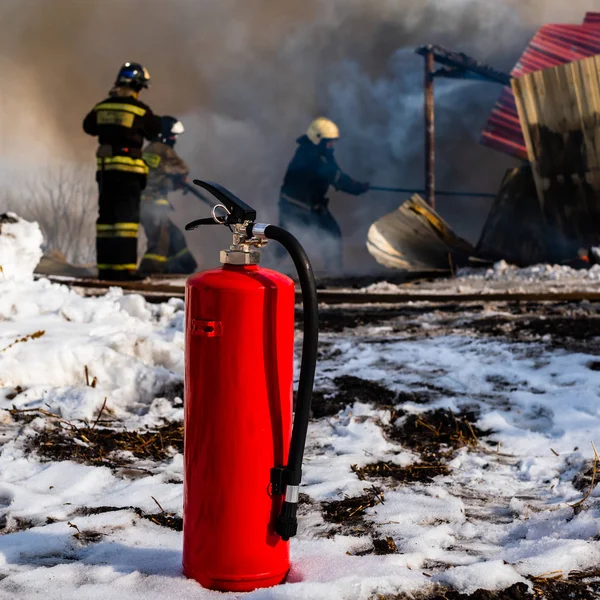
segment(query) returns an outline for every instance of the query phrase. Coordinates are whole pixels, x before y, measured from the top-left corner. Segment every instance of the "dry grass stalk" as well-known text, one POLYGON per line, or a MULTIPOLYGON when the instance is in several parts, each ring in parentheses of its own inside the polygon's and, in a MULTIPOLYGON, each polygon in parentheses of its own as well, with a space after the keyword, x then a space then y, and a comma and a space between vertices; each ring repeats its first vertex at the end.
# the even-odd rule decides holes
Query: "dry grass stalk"
MULTIPOLYGON (((93 424, 91 428, 92 430, 95 428, 99 421, 106 407, 107 399, 107 397, 105 397, 101 408, 96 419, 93 424)), ((86 373, 87 375, 87 370, 86 373)))
POLYGON ((448 259, 452 278, 455 278, 455 271, 451 253, 448 253, 448 259))
POLYGON ((535 583, 540 582, 551 580, 561 579, 564 574, 562 570, 555 570, 553 571, 546 572, 536 576, 531 576, 531 580, 535 583))
POLYGON ((37 339, 45 335, 45 330, 40 330, 30 334, 25 335, 21 338, 18 338, 13 342, 4 348, 0 350, 0 353, 5 351, 11 348, 17 344, 25 342, 29 340, 37 339))
POLYGON ((465 420, 465 422, 473 439, 474 444, 477 445, 479 444, 479 440, 475 433, 474 429, 469 421, 465 420))
POLYGON ((595 487, 596 478, 598 470, 598 466, 600 461, 600 457, 598 453, 594 443, 592 441, 592 446, 594 453, 594 459, 592 471, 592 476, 591 480, 590 487, 586 495, 580 500, 574 504, 570 505, 571 508, 576 509, 582 506, 582 505, 591 495, 595 487))
POLYGON ((161 512, 161 513, 165 513, 165 511, 164 509, 154 496, 151 496, 152 500, 156 503, 161 512))
POLYGON ((77 525, 69 521, 67 524, 70 528, 74 528, 76 531, 73 535, 75 538, 80 539, 81 535, 81 531, 77 525))
POLYGON ((85 378, 86 380, 86 386, 94 388, 96 388, 98 382, 97 377, 94 376, 91 382, 90 384, 90 382, 88 366, 86 364, 84 367, 85 378))
POLYGON ((40 415, 55 419, 59 422, 64 424, 73 429, 77 429, 77 426, 71 422, 66 420, 59 416, 44 409, 39 408, 27 409, 18 409, 13 405, 12 409, 9 410, 9 415, 16 416, 20 415, 37 413, 40 415))
POLYGON ((435 428, 421 419, 417 419, 415 424, 425 427, 434 433, 435 436, 439 436, 440 433, 438 429, 435 428))

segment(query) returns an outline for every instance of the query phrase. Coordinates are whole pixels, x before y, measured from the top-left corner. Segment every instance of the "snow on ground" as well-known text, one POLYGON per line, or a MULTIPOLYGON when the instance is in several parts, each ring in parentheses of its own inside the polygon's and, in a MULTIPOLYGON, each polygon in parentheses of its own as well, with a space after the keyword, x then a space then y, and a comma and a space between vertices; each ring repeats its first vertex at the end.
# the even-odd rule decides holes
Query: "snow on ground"
MULTIPOLYGON (((439 337, 424 341, 374 341, 367 336, 363 340, 339 341, 333 347, 343 353, 344 361, 332 369, 331 375, 356 373, 399 390, 416 391, 431 383, 447 391, 426 406, 405 404, 405 410, 417 412, 439 408, 459 409, 477 406, 482 412, 477 424, 482 429, 494 429, 491 437, 501 450, 461 451, 451 463, 451 475, 437 479, 434 486, 393 492, 386 503, 371 510, 376 522, 384 523, 382 532, 393 536, 415 568, 423 569, 429 561, 460 566, 501 558, 514 566, 515 574, 538 574, 557 569, 568 570, 590 568, 600 559, 600 544, 593 539, 600 533, 597 508, 575 515, 567 505, 582 497, 569 480, 592 454, 591 442, 599 438, 598 393, 600 374, 587 368, 590 357, 582 354, 544 353, 532 346, 475 340, 459 336, 439 337), (469 515, 471 498, 483 497, 489 502, 481 519, 469 515), (509 410, 505 391, 495 392, 495 382, 504 380, 516 388, 510 398, 509 410), (490 515, 503 510, 507 523, 490 523, 490 515)), ((372 462, 372 454, 379 458, 381 450, 372 442, 362 447, 363 456, 352 456, 357 463, 372 462)), ((332 420, 333 438, 328 441, 336 450, 336 434, 341 420, 349 421, 366 412, 364 407, 352 417, 342 415, 332 420)), ((338 473, 337 490, 354 494, 355 480, 338 473)), ((464 573, 463 569, 440 572, 438 578, 455 583, 453 572, 464 573)), ((475 586, 489 587, 476 577, 474 568, 469 571, 475 586)), ((309 460, 306 470, 308 483, 314 470, 313 460, 309 460)))
POLYGON ((520 268, 503 260, 496 263, 491 268, 483 269, 462 268, 457 273, 457 277, 466 280, 488 280, 519 281, 527 283, 551 281, 587 281, 596 282, 600 281, 600 265, 594 265, 587 269, 577 269, 564 265, 541 264, 520 268))
POLYGON ((0 265, 1 269, 0 276, 5 280, 13 280, 28 279, 42 256, 41 246, 43 241, 42 233, 37 223, 31 223, 24 220, 13 213, 5 213, 0 216, 0 265))
MULTIPOLYGON (((456 315, 451 328, 426 307, 411 322, 423 334, 386 324, 323 332, 316 388, 334 395, 339 382, 350 377, 374 382, 397 395, 394 408, 357 390, 350 404, 311 422, 305 468, 300 535, 292 541, 293 568, 286 585, 245 595, 251 599, 369 599, 375 594, 426 591, 438 583, 469 594, 479 588, 500 589, 548 572, 590 569, 600 562, 600 502, 598 489, 577 509, 570 507, 586 493, 573 483, 590 465, 593 441, 600 442, 599 363, 592 354, 548 345, 548 338, 525 342, 475 333, 458 325, 487 315, 456 315), (426 482, 359 479, 357 469, 381 460, 407 468, 421 460, 418 450, 390 434, 416 415, 426 423, 435 409, 472 412, 480 438, 448 454, 446 471, 426 482), (368 494, 375 484, 385 500, 363 509, 364 516, 357 530, 325 519, 327 503, 368 494), (372 552, 374 538, 392 539, 398 552, 380 556, 372 552)), ((64 286, 43 280, 33 281, 24 266, 21 279, 0 279, 0 598, 93 599, 205 599, 235 597, 205 590, 181 575, 181 533, 142 517, 159 512, 154 498, 168 514, 182 515, 182 455, 174 448, 161 460, 131 460, 131 469, 46 459, 29 449, 48 427, 61 427, 57 419, 36 413, 10 414, 9 409, 42 409, 78 426, 93 423, 103 405, 116 430, 152 427, 182 420, 181 383, 183 371, 183 304, 179 299, 157 306, 113 288, 105 297, 83 298, 64 286)))
POLYGON ((458 270, 454 278, 429 281, 416 281, 412 283, 396 285, 385 281, 375 283, 362 289, 362 291, 372 293, 418 292, 463 293, 484 292, 504 290, 515 292, 592 291, 600 291, 600 265, 595 265, 588 269, 577 269, 564 265, 541 264, 523 268, 519 268, 504 261, 500 261, 489 268, 463 268, 458 270))

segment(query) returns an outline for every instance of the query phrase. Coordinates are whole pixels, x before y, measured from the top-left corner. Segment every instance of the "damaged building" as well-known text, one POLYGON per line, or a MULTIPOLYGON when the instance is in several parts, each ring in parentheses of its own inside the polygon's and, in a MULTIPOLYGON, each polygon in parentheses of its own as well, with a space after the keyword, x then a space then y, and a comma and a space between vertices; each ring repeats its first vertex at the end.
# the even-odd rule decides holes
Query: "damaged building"
POLYGON ((369 230, 367 248, 379 263, 391 268, 415 272, 451 272, 456 265, 503 260, 522 266, 544 262, 572 264, 587 253, 581 251, 600 243, 600 13, 588 13, 581 25, 548 24, 538 30, 510 74, 500 72, 465 55, 432 45, 415 50, 425 58, 424 108, 425 120, 425 157, 424 198, 413 196, 397 210, 376 221, 369 230), (481 135, 481 144, 518 159, 523 164, 506 172, 475 247, 458 237, 435 211, 434 80, 439 77, 470 79, 502 85, 502 90, 481 135))

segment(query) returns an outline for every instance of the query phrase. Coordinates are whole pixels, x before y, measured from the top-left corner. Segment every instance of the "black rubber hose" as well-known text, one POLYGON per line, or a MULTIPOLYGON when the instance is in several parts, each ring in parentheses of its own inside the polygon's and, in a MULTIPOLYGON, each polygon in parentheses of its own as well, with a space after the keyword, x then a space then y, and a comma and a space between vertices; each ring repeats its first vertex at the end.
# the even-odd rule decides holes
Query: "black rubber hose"
POLYGON ((295 414, 287 466, 287 484, 297 486, 301 484, 303 458, 311 407, 311 402, 314 380, 318 348, 318 305, 316 284, 310 261, 304 249, 296 238, 289 232, 277 226, 269 225, 264 230, 265 237, 278 242, 284 247, 291 257, 297 271, 300 283, 304 310, 303 343, 300 373, 295 414))
POLYGON ((264 228, 264 237, 278 242, 286 249, 293 261, 300 281, 304 313, 302 357, 295 413, 287 465, 282 471, 285 488, 285 497, 275 524, 275 530, 285 542, 297 534, 297 515, 299 488, 302 476, 302 464, 309 421, 318 347, 318 305, 316 285, 310 261, 304 249, 294 236, 278 226, 269 225, 264 228))

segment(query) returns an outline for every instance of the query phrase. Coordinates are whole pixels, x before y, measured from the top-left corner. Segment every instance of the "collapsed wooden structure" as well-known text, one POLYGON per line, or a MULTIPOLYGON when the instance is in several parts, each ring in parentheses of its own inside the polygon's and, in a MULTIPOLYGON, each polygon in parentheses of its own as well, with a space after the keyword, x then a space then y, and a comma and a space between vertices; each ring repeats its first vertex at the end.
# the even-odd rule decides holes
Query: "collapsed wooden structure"
MULTIPOLYGON (((546 25, 537 32, 510 75, 495 70, 465 55, 431 45, 418 48, 416 52, 426 57, 425 113, 426 121, 426 182, 428 205, 434 207, 433 80, 435 76, 475 79, 503 84, 504 88, 482 133, 482 144, 529 162, 528 166, 510 170, 505 177, 473 254, 485 260, 505 260, 522 266, 543 262, 567 262, 576 258, 580 249, 600 244, 600 13, 588 13, 582 25, 546 25), (433 71, 434 61, 442 65, 441 70, 433 71)), ((432 241, 431 231, 425 234, 422 223, 411 228, 415 217, 408 218, 416 201, 414 197, 397 210, 379 220, 370 230, 367 247, 379 263, 409 271, 437 271, 451 247, 450 238, 457 238, 444 223, 447 234, 432 241), (433 245, 426 251, 427 239, 433 245)), ((455 255, 462 256, 465 249, 460 243, 455 255)))
MULTIPOLYGON (((578 249, 600 243, 600 55, 589 58, 525 75, 513 80, 512 84, 529 159, 532 169, 548 240, 551 245, 549 259, 562 260, 575 255, 578 249)), ((600 27, 597 36, 600 43, 600 27)))

